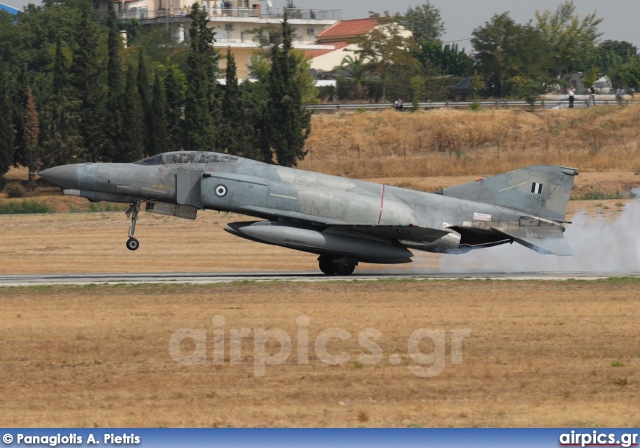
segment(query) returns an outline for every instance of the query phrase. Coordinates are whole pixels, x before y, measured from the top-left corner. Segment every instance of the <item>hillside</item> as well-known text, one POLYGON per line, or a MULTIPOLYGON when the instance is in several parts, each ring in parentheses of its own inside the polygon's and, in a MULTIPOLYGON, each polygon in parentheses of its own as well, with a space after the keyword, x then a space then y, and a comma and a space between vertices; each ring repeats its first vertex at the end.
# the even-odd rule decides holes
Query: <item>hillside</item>
POLYGON ((392 111, 313 116, 311 135, 307 141, 308 156, 298 166, 303 169, 359 178, 456 176, 465 175, 489 175, 539 163, 555 164, 574 167, 583 172, 624 171, 640 171, 640 106, 634 105, 621 109, 617 107, 598 107, 587 109, 567 109, 530 112, 509 110, 471 111, 438 110, 413 113, 392 111))
MULTIPOLYGON (((581 175, 576 178, 572 198, 597 200, 628 198, 631 189, 640 186, 640 103, 624 108, 613 107, 567 110, 547 110, 532 112, 510 110, 472 111, 436 110, 416 113, 392 111, 313 116, 311 133, 307 142, 308 156, 298 164, 298 168, 330 174, 357 178, 425 191, 430 191, 538 163, 556 164, 577 168, 581 175)), ((56 199, 59 189, 41 187, 27 196, 47 203, 57 211, 112 210, 111 206, 90 206, 83 198, 56 199)), ((13 168, 6 176, 9 181, 26 181, 26 170, 13 168)), ((6 194, 0 194, 0 204, 6 202, 6 194)))

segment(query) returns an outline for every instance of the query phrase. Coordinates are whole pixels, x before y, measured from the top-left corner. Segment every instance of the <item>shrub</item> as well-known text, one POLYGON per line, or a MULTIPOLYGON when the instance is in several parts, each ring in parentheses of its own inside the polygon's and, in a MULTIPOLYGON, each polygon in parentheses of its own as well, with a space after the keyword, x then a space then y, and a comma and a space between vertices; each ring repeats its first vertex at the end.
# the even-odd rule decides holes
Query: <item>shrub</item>
POLYGON ((88 208, 87 212, 101 212, 122 211, 126 211, 129 205, 121 204, 114 204, 98 202, 90 202, 88 208))
POLYGON ((26 194, 26 189, 19 183, 14 182, 8 184, 5 191, 8 195, 9 198, 15 198, 24 197, 26 194))
POLYGON ((31 200, 24 200, 26 201, 15 202, 11 202, 3 204, 0 204, 0 214, 21 214, 44 213, 52 213, 53 209, 46 204, 31 200))
POLYGON ((470 110, 476 112, 482 110, 481 103, 478 101, 473 101, 469 106, 470 110))

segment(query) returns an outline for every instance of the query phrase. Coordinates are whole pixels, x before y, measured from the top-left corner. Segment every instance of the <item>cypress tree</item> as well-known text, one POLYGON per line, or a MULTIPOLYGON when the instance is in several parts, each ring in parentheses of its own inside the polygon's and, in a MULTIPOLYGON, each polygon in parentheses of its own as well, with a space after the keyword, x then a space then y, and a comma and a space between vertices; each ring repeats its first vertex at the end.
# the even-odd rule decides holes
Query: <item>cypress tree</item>
POLYGON ((167 125, 166 116, 166 98, 163 83, 161 82, 158 70, 156 70, 155 75, 151 108, 151 120, 152 124, 151 129, 151 136, 152 140, 151 145, 153 153, 160 153, 168 151, 167 125))
POLYGON ((89 0, 82 0, 80 15, 76 36, 76 46, 73 56, 73 62, 71 68, 71 79, 75 92, 76 97, 80 102, 78 113, 81 118, 80 125, 80 133, 83 139, 83 146, 90 160, 95 161, 109 158, 104 152, 106 136, 103 130, 104 117, 106 116, 101 94, 102 90, 98 80, 99 66, 96 51, 98 39, 95 25, 91 19, 91 5, 89 0))
POLYGON ((215 117, 217 113, 216 88, 217 67, 218 55, 212 45, 215 34, 214 30, 207 27, 208 21, 206 13, 197 2, 192 5, 191 17, 192 22, 189 32, 191 41, 187 64, 187 89, 185 105, 184 137, 183 144, 185 150, 211 150, 215 148, 216 142, 216 124, 215 117))
POLYGON ((229 48, 227 54, 226 85, 222 99, 221 118, 221 123, 218 144, 219 149, 224 150, 228 153, 252 158, 256 158, 252 150, 252 136, 254 133, 250 127, 245 112, 245 106, 244 90, 238 85, 237 72, 237 68, 234 57, 229 48))
POLYGON ((302 160, 306 154, 304 143, 310 132, 310 112, 305 110, 302 104, 302 85, 297 74, 297 60, 292 51, 292 30, 285 16, 282 26, 283 43, 281 48, 277 45, 273 46, 271 50, 272 65, 269 78, 269 116, 273 124, 268 131, 270 146, 274 149, 278 164, 285 166, 295 166, 298 160, 302 160))
POLYGON ((107 22, 108 32, 108 43, 107 41, 108 53, 107 71, 108 81, 109 97, 119 96, 122 90, 122 67, 120 54, 122 49, 122 41, 118 27, 117 19, 113 2, 108 2, 108 18, 107 22))
POLYGON ((252 138, 250 144, 250 153, 245 153, 243 156, 268 163, 273 163, 273 157, 269 139, 269 130, 272 125, 269 115, 269 98, 268 85, 264 83, 251 83, 247 82, 242 85, 243 99, 246 106, 244 109, 247 117, 247 122, 251 129, 252 138))
POLYGON ((149 76, 143 51, 140 51, 139 55, 138 68, 137 85, 140 98, 140 103, 143 115, 143 136, 144 154, 148 156, 154 153, 152 142, 152 125, 151 98, 149 84, 149 76))
POLYGON ((238 94, 239 92, 235 60, 229 48, 227 49, 227 62, 224 91, 221 106, 221 114, 222 118, 220 124, 218 136, 218 142, 217 147, 221 150, 225 150, 228 152, 234 138, 232 134, 233 126, 237 121, 238 117, 238 94))
POLYGON ((66 89, 68 85, 68 75, 65 62, 60 39, 56 43, 56 48, 54 60, 53 83, 53 94, 58 95, 62 94, 66 89))
MULTIPOLYGON (((0 191, 4 188, 6 182, 4 176, 9 169, 13 160, 14 146, 14 131, 11 114, 7 113, 0 113, 0 191)), ((12 109, 5 79, 5 73, 3 64, 0 64, 0 111, 9 111, 12 109)))
POLYGON ((176 67, 168 63, 164 80, 165 93, 166 97, 166 114, 168 146, 169 150, 179 150, 182 146, 182 117, 183 113, 182 109, 184 104, 183 86, 178 76, 176 67))
POLYGON ((24 132, 25 154, 26 164, 29 170, 28 176, 30 189, 34 189, 34 183, 35 173, 39 168, 40 159, 39 148, 39 138, 40 130, 39 115, 30 84, 27 87, 27 97, 24 132))
POLYGON ((28 72, 26 63, 19 72, 17 78, 15 87, 12 94, 13 127, 15 132, 14 139, 13 164, 27 166, 27 155, 25 149, 24 137, 25 133, 25 121, 27 98, 28 72))
POLYGON ((78 133, 79 117, 77 112, 79 101, 73 101, 68 95, 69 90, 67 69, 59 40, 56 47, 53 73, 54 77, 52 94, 45 103, 41 116, 42 148, 41 168, 82 161, 83 157, 81 149, 82 139, 78 133))
POLYGON ((116 162, 133 162, 143 158, 144 129, 143 120, 143 116, 137 84, 136 78, 133 67, 129 67, 127 71, 122 114, 124 118, 125 126, 123 126, 121 144, 120 150, 116 162))
POLYGON ((111 161, 116 157, 122 144, 120 141, 123 124, 123 118, 121 114, 123 97, 121 52, 122 48, 122 41, 118 27, 117 19, 113 2, 109 0, 108 5, 108 18, 107 22, 108 32, 108 36, 107 45, 108 49, 107 72, 107 96, 105 102, 107 114, 105 114, 104 129, 106 134, 105 145, 102 154, 103 161, 111 161))

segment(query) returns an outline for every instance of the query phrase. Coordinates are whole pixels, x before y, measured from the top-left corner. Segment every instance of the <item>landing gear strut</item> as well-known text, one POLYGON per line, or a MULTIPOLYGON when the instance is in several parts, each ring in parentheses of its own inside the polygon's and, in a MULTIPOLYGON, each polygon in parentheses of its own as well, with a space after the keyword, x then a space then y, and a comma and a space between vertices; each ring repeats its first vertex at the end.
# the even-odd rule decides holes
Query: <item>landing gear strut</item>
POLYGON ((126 217, 131 217, 131 223, 130 228, 128 234, 129 238, 126 243, 127 248, 132 251, 137 250, 139 246, 139 242, 134 236, 135 229, 136 223, 140 209, 140 201, 136 201, 135 203, 131 204, 129 208, 126 213, 126 217))
POLYGON ((351 274, 354 272, 357 262, 355 263, 351 261, 343 260, 335 260, 329 256, 322 255, 318 258, 319 266, 320 270, 326 275, 331 275, 346 276, 351 274))

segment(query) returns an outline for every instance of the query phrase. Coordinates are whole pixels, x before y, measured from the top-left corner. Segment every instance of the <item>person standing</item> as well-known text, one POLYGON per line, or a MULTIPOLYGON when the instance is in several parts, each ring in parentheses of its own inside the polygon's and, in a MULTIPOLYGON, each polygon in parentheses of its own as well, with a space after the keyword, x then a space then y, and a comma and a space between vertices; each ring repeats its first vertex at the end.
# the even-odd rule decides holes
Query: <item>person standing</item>
POLYGON ((624 88, 621 86, 617 89, 616 94, 616 100, 619 106, 622 106, 623 104, 623 100, 625 92, 624 88))
POLYGON ((569 104, 569 108, 573 108, 574 106, 574 102, 575 90, 573 86, 569 86, 569 88, 567 89, 569 104))
POLYGON ((594 107, 596 106, 596 102, 595 93, 596 92, 594 84, 588 88, 588 92, 589 96, 587 102, 587 108, 590 107, 591 103, 593 103, 594 107))

